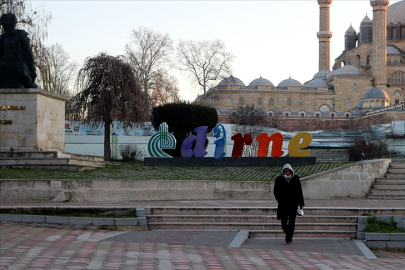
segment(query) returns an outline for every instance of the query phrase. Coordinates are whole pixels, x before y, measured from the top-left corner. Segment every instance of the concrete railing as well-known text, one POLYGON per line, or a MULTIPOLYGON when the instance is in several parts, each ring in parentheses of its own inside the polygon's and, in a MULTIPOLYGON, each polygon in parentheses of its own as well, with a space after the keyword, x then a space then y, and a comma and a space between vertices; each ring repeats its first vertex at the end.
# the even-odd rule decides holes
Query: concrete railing
MULTIPOLYGON (((264 182, 191 180, 59 180, 0 180, 0 201, 5 202, 46 201, 63 201, 67 200, 78 201, 122 201, 145 200, 202 200, 213 199, 217 200, 236 199, 274 199, 273 191, 274 181, 264 182)), ((313 175, 302 179, 303 192, 306 199, 357 198, 366 198, 375 179, 384 175, 390 163, 390 159, 383 159, 379 160, 364 161, 313 175)))

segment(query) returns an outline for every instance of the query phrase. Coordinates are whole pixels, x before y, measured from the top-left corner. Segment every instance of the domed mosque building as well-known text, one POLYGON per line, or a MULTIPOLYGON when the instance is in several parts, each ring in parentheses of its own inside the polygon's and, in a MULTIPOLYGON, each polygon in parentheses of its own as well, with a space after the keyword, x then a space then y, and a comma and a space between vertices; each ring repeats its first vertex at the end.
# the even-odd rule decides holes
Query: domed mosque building
POLYGON ((209 103, 218 110, 220 121, 226 122, 230 110, 249 104, 258 106, 270 116, 278 114, 282 117, 291 117, 323 119, 330 118, 347 120, 366 116, 371 113, 375 113, 382 109, 394 111, 390 117, 396 120, 405 120, 404 102, 405 88, 405 0, 389 5, 389 0, 369 0, 373 10, 373 20, 366 15, 360 24, 358 33, 351 24, 345 34, 344 50, 335 60, 331 71, 330 62, 330 41, 332 34, 329 28, 330 7, 333 0, 317 0, 320 7, 320 28, 317 34, 319 41, 319 69, 309 81, 302 83, 290 77, 282 81, 276 86, 267 78, 260 77, 252 81, 246 86, 243 81, 233 76, 223 79, 217 86, 210 89, 207 96, 209 103))

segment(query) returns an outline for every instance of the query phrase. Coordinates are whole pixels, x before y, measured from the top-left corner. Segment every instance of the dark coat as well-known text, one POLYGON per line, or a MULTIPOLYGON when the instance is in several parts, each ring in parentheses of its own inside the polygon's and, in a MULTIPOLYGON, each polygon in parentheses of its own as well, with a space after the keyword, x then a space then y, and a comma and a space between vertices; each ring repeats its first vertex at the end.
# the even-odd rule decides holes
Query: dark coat
POLYGON ((274 195, 278 203, 277 218, 279 220, 288 218, 288 216, 295 215, 297 214, 298 205, 304 206, 304 201, 302 189, 301 184, 299 177, 295 175, 291 178, 289 182, 281 175, 276 178, 274 188, 274 195))

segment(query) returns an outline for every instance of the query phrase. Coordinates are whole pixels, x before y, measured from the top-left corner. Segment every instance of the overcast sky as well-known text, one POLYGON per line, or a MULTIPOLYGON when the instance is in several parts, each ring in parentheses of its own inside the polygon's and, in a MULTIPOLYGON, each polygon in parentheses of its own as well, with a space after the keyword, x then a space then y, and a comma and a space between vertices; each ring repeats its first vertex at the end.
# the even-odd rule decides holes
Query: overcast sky
MULTIPOLYGON (((33 7, 41 6, 52 14, 53 18, 49 26, 47 45, 59 43, 80 66, 87 57, 96 55, 101 52, 106 52, 112 55, 122 55, 132 29, 136 29, 140 26, 152 29, 163 34, 168 34, 176 41, 183 39, 206 40, 221 39, 226 45, 228 50, 237 56, 233 65, 233 75, 241 80, 247 85, 253 80, 261 76, 268 79, 275 85, 290 76, 302 83, 311 79, 318 70, 318 40, 316 34, 319 29, 319 6, 316 0, 304 1, 287 1, 282 1, 32 1, 33 7)), ((366 14, 372 19, 372 8, 369 1, 352 1, 334 0, 331 6, 331 29, 333 36, 331 43, 331 67, 344 48, 344 32, 352 25, 358 32, 360 23, 366 14)), ((191 83, 185 74, 173 70, 171 74, 178 78, 181 98, 192 101, 203 91, 191 83)), ((391 4, 399 1, 390 1, 391 4)))

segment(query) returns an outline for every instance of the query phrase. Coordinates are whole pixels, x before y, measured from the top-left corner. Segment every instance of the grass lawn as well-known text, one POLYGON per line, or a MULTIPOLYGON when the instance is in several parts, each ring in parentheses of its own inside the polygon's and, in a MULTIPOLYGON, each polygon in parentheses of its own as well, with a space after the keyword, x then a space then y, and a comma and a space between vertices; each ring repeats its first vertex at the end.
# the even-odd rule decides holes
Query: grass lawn
MULTIPOLYGON (((213 180, 236 181, 273 181, 281 172, 282 166, 267 165, 265 166, 184 166, 180 167, 172 166, 144 166, 143 162, 137 161, 133 162, 122 162, 121 165, 107 165, 106 167, 93 170, 79 171, 49 170, 17 169, 0 169, 0 179, 52 180, 82 179, 117 180, 213 180)), ((293 166, 295 173, 301 177, 307 176, 339 167, 349 164, 350 163, 320 163, 322 164, 293 166)))

